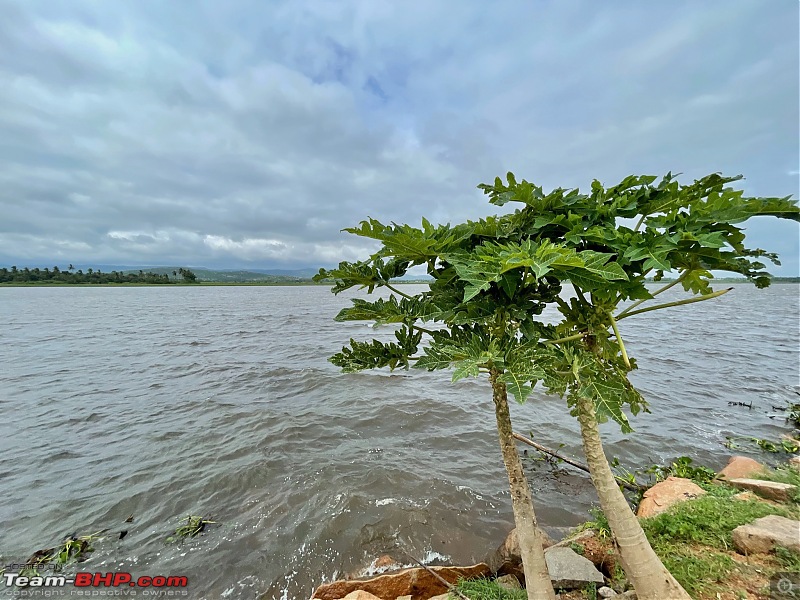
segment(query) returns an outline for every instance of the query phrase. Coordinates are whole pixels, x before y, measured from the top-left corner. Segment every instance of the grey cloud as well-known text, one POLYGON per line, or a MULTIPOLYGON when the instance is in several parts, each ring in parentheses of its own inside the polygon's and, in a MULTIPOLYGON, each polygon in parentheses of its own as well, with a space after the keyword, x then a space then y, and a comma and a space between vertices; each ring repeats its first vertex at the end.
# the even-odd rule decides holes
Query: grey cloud
MULTIPOLYGON (((327 3, 308 0, 291 2, 165 3, 20 2, 5 2, 0 31, 0 261, 188 264, 272 266, 329 264, 370 251, 372 245, 339 232, 367 216, 417 224, 423 215, 435 221, 454 221, 492 211, 474 186, 510 169, 545 186, 585 186, 595 177, 609 183, 633 172, 683 171, 688 179, 712 171, 746 174, 747 193, 777 195, 796 193, 798 180, 797 6, 792 3, 719 2, 654 5, 542 5, 430 2, 395 5, 362 1, 327 3)), ((753 244, 784 252, 784 274, 797 273, 797 225, 783 223, 765 232, 760 224, 752 226, 753 244)))

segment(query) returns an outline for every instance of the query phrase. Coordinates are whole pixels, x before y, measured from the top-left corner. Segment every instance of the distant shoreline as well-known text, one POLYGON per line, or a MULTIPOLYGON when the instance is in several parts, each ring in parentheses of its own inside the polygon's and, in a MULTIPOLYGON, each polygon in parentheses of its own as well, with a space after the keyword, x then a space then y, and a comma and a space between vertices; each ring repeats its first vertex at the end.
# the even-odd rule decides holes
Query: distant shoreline
MULTIPOLYGON (((237 287, 241 286, 250 287, 268 287, 331 286, 333 282, 315 282, 311 280, 303 280, 299 281, 263 282, 256 281, 234 282, 221 282, 199 281, 192 283, 172 283, 168 285, 162 284, 140 283, 75 283, 46 281, 42 282, 6 282, 0 283, 0 288, 5 287, 91 287, 95 288, 104 287, 165 287, 170 288, 201 287, 237 287)), ((774 278, 770 284, 800 284, 800 278, 774 278)), ((744 279, 715 279, 710 283, 741 284, 750 284, 744 279)), ((429 283, 429 280, 400 280, 391 282, 395 284, 419 285, 429 283)), ((647 281, 646 284, 653 284, 668 283, 673 280, 664 279, 659 282, 647 281)))

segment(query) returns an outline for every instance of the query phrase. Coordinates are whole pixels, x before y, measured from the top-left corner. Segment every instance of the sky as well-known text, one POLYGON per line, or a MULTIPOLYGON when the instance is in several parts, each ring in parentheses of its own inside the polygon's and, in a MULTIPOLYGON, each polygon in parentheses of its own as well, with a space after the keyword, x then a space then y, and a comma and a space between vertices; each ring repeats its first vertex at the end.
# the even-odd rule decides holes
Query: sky
MULTIPOLYGON (((476 186, 508 171, 545 187, 589 187, 593 178, 611 186, 627 175, 680 172, 685 183, 712 172, 746 176, 740 187, 750 196, 797 196, 799 179, 798 4, 795 0, 748 1, 726 0, 651 2, 538 1, 532 2, 321 0, 199 2, 151 0, 0 0, 0 266, 29 266, 121 264, 263 269, 316 267, 365 258, 375 245, 340 231, 368 217, 401 223, 452 222, 498 213, 476 186)), ((799 275, 800 227, 794 222, 759 217, 747 223, 748 245, 780 253, 784 266, 769 271, 786 277, 799 275)))

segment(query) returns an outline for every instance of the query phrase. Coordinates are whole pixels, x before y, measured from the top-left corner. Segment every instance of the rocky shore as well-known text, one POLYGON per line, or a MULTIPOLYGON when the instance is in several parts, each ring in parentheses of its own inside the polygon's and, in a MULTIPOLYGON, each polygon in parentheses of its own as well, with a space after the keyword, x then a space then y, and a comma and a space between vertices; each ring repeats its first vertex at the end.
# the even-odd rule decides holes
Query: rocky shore
MULTIPOLYGON (((661 560, 695 599, 702 600, 782 599, 780 586, 795 584, 800 595, 800 457, 792 458, 787 465, 773 470, 752 459, 734 455, 711 483, 697 483, 682 477, 669 477, 644 491, 636 513, 661 560)), ((434 566, 404 567, 404 556, 380 555, 364 570, 373 576, 344 579, 323 584, 314 593, 312 600, 439 600, 456 597, 455 588, 471 600, 486 598, 525 598, 525 579, 515 530, 511 531, 499 547, 480 564, 465 566, 434 566)), ((621 569, 610 531, 600 513, 558 542, 545 535, 546 560, 553 585, 562 600, 609 598, 628 600, 636 597, 621 569)))

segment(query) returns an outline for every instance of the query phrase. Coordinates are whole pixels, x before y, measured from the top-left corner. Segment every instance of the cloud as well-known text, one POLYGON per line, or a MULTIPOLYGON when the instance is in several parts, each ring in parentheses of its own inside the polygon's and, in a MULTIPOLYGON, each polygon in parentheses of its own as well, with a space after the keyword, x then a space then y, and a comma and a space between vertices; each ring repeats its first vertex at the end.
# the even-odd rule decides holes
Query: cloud
MULTIPOLYGON (((60 259, 75 263, 174 264, 244 267, 318 266, 366 255, 375 246, 340 232, 368 216, 418 224, 422 216, 441 222, 473 218, 493 211, 474 186, 508 170, 547 186, 586 186, 595 177, 610 184, 631 173, 684 172, 687 179, 715 171, 746 174, 745 191, 770 196, 796 193, 796 178, 786 178, 787 166, 798 164, 797 6, 786 2, 766 12, 758 2, 676 3, 658 6, 534 5, 433 2, 394 5, 355 0, 333 4, 311 0, 264 3, 253 0, 211 4, 69 2, 65 4, 17 0, 8 3, 0 29, 0 262, 44 264, 60 259)), ((771 234, 753 227, 753 245, 783 251, 783 274, 797 273, 797 226, 792 223, 771 223, 771 234)))

